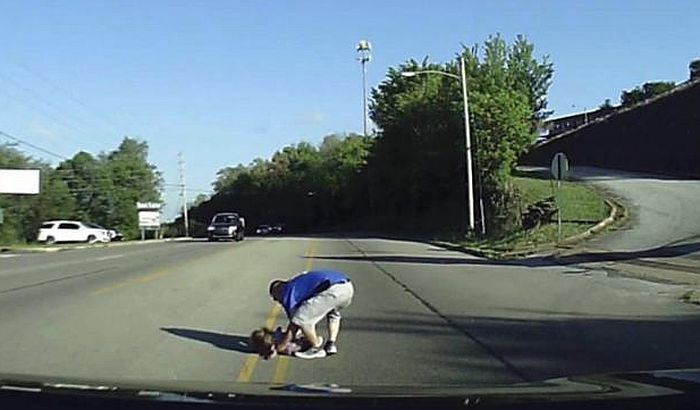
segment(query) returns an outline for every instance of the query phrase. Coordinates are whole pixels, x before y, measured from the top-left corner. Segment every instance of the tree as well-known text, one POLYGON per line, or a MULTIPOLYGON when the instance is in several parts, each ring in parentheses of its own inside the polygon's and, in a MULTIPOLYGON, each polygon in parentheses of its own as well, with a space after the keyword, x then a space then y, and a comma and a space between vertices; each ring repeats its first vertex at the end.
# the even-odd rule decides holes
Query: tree
POLYGON ((39 226, 43 221, 55 219, 62 219, 75 218, 77 206, 75 198, 71 193, 69 186, 59 173, 47 166, 42 170, 41 193, 37 196, 33 210, 32 221, 30 224, 32 233, 37 232, 39 226))
POLYGON ((4 211, 4 223, 0 225, 0 243, 24 242, 34 240, 40 224, 45 220, 71 217, 75 209, 75 202, 62 178, 47 164, 32 158, 20 152, 11 145, 0 145, 0 168, 24 169, 29 168, 40 169, 41 175, 40 193, 36 195, 18 195, 4 194, 0 195, 0 206, 4 211))
POLYGON ((39 168, 42 174, 40 194, 32 196, 0 195, 0 207, 5 210, 5 223, 0 226, 0 242, 33 241, 40 223, 52 219, 76 219, 98 223, 107 227, 116 227, 129 237, 135 237, 137 233, 137 214, 135 206, 137 201, 159 201, 162 180, 156 168, 147 162, 148 148, 147 143, 126 137, 116 150, 96 157, 86 152, 80 152, 59 164, 55 169, 22 153, 11 146, 0 144, 0 168, 39 168))
POLYGON ((364 200, 362 196, 365 191, 360 189, 361 168, 365 166, 371 145, 371 138, 352 134, 326 136, 318 146, 303 142, 285 147, 273 154, 269 160, 258 158, 249 164, 223 168, 217 174, 217 179, 214 184, 215 194, 207 201, 192 207, 190 215, 198 221, 205 222, 216 212, 227 211, 236 211, 245 216, 249 226, 264 223, 285 222, 290 230, 318 229, 345 221, 352 215, 356 215, 364 200))
MULTIPOLYGON (((554 71, 553 64, 545 54, 539 62, 534 56, 534 45, 528 42, 524 36, 518 35, 508 50, 507 67, 512 82, 517 85, 520 90, 526 94, 528 103, 532 111, 533 131, 537 129, 545 119, 549 117, 553 111, 547 109, 547 94, 552 82, 554 71)), ((499 35, 489 41, 504 42, 499 35)))
MULTIPOLYGON (((408 78, 401 76, 401 72, 435 70, 459 74, 459 67, 454 62, 431 64, 410 60, 394 68, 389 68, 386 79, 372 92, 371 117, 380 130, 369 166, 381 187, 379 202, 383 212, 401 216, 419 217, 424 221, 430 219, 424 215, 433 214, 433 222, 446 227, 458 226, 455 212, 462 210, 462 225, 465 217, 465 146, 460 83, 443 76, 429 74, 408 78)), ((493 218, 506 212, 510 175, 519 157, 534 142, 536 125, 550 113, 546 109, 546 94, 554 70, 546 58, 539 62, 533 58, 534 47, 521 36, 510 46, 499 35, 488 38, 481 50, 477 45, 463 48, 460 54, 465 60, 469 98, 470 118, 478 180, 486 201, 487 215, 493 218)))
POLYGON ((620 96, 621 106, 626 107, 637 104, 653 97, 672 90, 675 86, 675 82, 647 82, 640 87, 638 86, 631 90, 623 90, 620 96))
POLYGON ((117 149, 103 156, 103 160, 112 184, 112 189, 109 199, 108 211, 109 225, 117 227, 128 237, 136 237, 138 233, 138 225, 137 214, 135 206, 137 202, 160 202, 162 185, 162 178, 156 167, 148 162, 148 144, 143 141, 125 137, 117 149))
POLYGON ((190 207, 195 207, 205 202, 209 199, 208 195, 203 193, 199 193, 194 199, 191 203, 190 207))
POLYGON ((606 98, 602 104, 598 107, 600 110, 607 111, 613 110, 614 108, 609 98, 606 98))
MULTIPOLYGON (((0 194, 0 206, 3 210, 4 216, 4 221, 0 226, 0 243, 4 243, 23 242, 31 238, 32 234, 27 223, 31 221, 28 216, 31 212, 34 198, 32 196, 8 194, 0 194)), ((35 168, 40 165, 30 157, 25 155, 19 151, 13 146, 8 144, 0 144, 0 168, 19 169, 35 168)))
POLYGON ((215 192, 221 192, 225 190, 229 187, 235 182, 239 175, 240 175, 248 170, 244 165, 240 164, 235 167, 227 167, 222 169, 217 172, 217 178, 214 183, 212 183, 215 192))
POLYGON ((107 225, 111 224, 110 218, 111 212, 111 197, 113 190, 113 184, 110 175, 103 162, 95 158, 91 154, 84 152, 79 152, 70 159, 62 162, 56 169, 56 174, 60 175, 74 199, 75 206, 74 211, 70 217, 81 220, 92 221, 107 225))
POLYGON ((700 59, 696 59, 689 64, 689 73, 690 71, 689 78, 690 80, 694 80, 700 78, 700 59))

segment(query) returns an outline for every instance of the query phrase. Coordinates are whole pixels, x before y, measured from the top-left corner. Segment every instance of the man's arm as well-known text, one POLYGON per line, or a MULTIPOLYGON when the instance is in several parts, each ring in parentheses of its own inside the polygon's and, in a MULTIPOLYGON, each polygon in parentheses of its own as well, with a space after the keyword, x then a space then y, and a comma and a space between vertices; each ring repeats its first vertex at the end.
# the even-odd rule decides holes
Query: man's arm
POLYGON ((281 341, 277 344, 275 348, 278 353, 283 353, 289 343, 292 342, 299 328, 298 326, 290 322, 285 332, 281 341))

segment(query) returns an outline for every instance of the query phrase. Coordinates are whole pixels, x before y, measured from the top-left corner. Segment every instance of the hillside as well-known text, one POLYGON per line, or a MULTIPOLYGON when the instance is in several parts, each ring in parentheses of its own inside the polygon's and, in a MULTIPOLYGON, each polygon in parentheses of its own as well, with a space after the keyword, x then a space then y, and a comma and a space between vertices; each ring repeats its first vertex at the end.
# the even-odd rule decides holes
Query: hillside
POLYGON ((555 152, 565 152, 574 166, 581 165, 594 166, 632 171, 658 173, 690 177, 700 177, 700 81, 696 80, 681 85, 671 91, 563 134, 534 147, 520 162, 525 165, 548 165, 555 152))

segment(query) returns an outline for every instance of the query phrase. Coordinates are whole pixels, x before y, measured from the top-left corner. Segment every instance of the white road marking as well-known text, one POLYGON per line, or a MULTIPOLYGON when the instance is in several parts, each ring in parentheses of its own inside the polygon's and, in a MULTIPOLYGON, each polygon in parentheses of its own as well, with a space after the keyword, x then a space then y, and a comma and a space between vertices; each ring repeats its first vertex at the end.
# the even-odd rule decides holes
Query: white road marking
POLYGON ((124 254, 119 254, 117 255, 113 255, 96 258, 96 261, 102 261, 114 259, 120 258, 124 256, 124 254))
POLYGON ((0 258, 9 258, 19 256, 15 254, 6 254, 4 255, 0 255, 0 258))

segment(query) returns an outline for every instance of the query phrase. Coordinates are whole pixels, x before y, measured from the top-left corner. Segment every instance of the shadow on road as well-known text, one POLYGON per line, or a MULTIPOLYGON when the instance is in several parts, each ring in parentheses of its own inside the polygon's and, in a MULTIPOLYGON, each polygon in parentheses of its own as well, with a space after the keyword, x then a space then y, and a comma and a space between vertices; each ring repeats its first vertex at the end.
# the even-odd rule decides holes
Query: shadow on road
POLYGON ((634 260, 644 258, 664 258, 681 256, 700 251, 700 242, 671 245, 643 251, 615 252, 585 252, 572 255, 562 256, 531 257, 522 259, 506 260, 493 260, 480 258, 452 256, 448 257, 409 255, 331 255, 303 256, 309 258, 321 260, 368 262, 382 262, 397 263, 443 265, 501 266, 540 267, 548 267, 564 265, 570 265, 591 262, 608 262, 634 260))
MULTIPOLYGON (((637 317, 603 317, 560 314, 540 314, 523 311, 521 317, 506 317, 455 315, 446 315, 450 323, 435 321, 431 314, 411 314, 396 311, 383 318, 371 317, 348 317, 344 324, 344 331, 394 334, 398 336, 451 334, 456 328, 465 335, 465 345, 470 340, 488 348, 488 354, 506 362, 520 373, 525 380, 533 381, 564 376, 633 371, 688 368, 700 368, 700 315, 637 317)), ((465 371, 474 371, 474 358, 453 355, 442 360, 436 357, 435 365, 440 366, 456 366, 465 371)), ((455 345, 452 352, 457 352, 455 345)))
POLYGON ((187 339, 208 343, 218 348, 225 350, 236 351, 242 353, 255 353, 248 344, 248 336, 232 335, 195 329, 181 328, 165 328, 164 326, 161 330, 176 336, 187 339))

